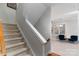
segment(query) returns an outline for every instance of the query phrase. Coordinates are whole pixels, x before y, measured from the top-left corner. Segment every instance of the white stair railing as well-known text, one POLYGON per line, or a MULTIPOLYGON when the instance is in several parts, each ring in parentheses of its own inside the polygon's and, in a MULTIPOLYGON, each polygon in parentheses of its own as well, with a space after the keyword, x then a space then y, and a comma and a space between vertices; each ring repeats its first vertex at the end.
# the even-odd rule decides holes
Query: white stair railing
POLYGON ((23 36, 25 40, 25 41, 31 50, 33 55, 38 56, 42 56, 47 55, 50 50, 50 41, 49 40, 47 41, 36 29, 27 19, 27 18, 23 16, 23 12, 21 11, 23 11, 22 6, 21 4, 20 6, 18 6, 16 14, 16 19, 18 27, 21 32, 21 33, 23 36))
POLYGON ((49 44, 50 46, 50 41, 48 44, 47 41, 36 29, 27 19, 25 20, 17 20, 17 24, 18 22, 19 28, 22 30, 20 30, 22 33, 27 43, 31 49, 33 54, 34 55, 39 56, 43 56, 48 54, 46 53, 48 53, 50 49, 49 44), (26 40, 26 38, 27 38, 27 39, 26 40))

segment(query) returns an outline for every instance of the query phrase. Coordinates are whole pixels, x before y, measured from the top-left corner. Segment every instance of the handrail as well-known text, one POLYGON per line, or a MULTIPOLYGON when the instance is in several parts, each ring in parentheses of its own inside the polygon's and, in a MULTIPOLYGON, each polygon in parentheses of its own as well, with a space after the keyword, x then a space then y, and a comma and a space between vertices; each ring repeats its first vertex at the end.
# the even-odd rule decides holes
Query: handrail
POLYGON ((6 56, 6 50, 4 38, 3 27, 2 22, 0 22, 0 56, 6 56))
POLYGON ((33 26, 26 18, 26 21, 28 24, 33 30, 39 37, 41 41, 43 44, 47 43, 46 39, 37 31, 35 27, 33 27, 33 26))

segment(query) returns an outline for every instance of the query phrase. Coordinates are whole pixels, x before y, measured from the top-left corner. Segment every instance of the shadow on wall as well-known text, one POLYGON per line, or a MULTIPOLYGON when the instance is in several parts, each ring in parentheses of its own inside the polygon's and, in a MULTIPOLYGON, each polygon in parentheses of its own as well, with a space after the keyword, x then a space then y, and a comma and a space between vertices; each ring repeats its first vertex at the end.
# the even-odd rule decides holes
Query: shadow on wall
POLYGON ((35 27, 44 37, 46 39, 50 38, 50 27, 51 29, 50 24, 51 23, 50 16, 51 18, 50 11, 51 11, 49 7, 43 14, 40 19, 39 19, 35 25, 35 27))

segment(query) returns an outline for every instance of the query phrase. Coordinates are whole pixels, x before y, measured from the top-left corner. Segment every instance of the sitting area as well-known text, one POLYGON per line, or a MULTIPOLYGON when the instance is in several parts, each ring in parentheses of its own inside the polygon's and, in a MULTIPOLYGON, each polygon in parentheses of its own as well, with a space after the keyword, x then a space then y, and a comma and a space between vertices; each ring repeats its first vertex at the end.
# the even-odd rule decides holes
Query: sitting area
POLYGON ((71 35, 70 38, 65 38, 65 36, 63 35, 59 35, 59 40, 67 40, 71 42, 75 42, 78 41, 78 36, 76 35, 71 35))

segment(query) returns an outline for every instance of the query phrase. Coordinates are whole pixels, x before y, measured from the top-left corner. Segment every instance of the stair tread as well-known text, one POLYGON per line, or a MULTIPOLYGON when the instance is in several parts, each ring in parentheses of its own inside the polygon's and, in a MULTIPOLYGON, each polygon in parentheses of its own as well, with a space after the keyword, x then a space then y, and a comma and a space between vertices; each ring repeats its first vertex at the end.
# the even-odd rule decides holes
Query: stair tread
POLYGON ((6 25, 13 26, 17 26, 17 24, 13 24, 7 23, 3 23, 1 24, 8 26, 6 25))
POLYGON ((4 30, 2 31, 6 32, 9 31, 7 32, 11 31, 15 31, 15 32, 20 30, 4 30))
POLYGON ((21 43, 17 43, 15 44, 9 45, 6 47, 7 49, 10 48, 17 46, 24 44, 24 42, 19 42, 21 43))
POLYGON ((22 37, 17 37, 15 38, 5 39, 5 41, 9 41, 14 40, 22 39, 22 37))
POLYGON ((21 48, 23 49, 19 49, 15 51, 8 53, 9 56, 14 56, 18 54, 27 50, 27 48, 21 48))
POLYGON ((20 54, 16 56, 33 56, 29 53, 24 53, 26 54, 20 54))
POLYGON ((8 42, 6 43, 7 55, 10 56, 15 56, 20 54, 21 55, 27 55, 25 56, 29 55, 31 55, 26 53, 28 53, 27 50, 30 49, 25 46, 25 42, 21 40, 23 39, 23 38, 21 34, 19 29, 18 28, 17 24, 11 24, 3 23, 3 27, 4 31, 3 29, 4 32, 5 42, 8 42))
POLYGON ((8 35, 6 36, 11 35, 16 35, 21 33, 14 33, 10 34, 4 34, 4 36, 8 35))

